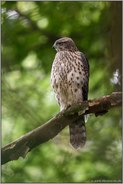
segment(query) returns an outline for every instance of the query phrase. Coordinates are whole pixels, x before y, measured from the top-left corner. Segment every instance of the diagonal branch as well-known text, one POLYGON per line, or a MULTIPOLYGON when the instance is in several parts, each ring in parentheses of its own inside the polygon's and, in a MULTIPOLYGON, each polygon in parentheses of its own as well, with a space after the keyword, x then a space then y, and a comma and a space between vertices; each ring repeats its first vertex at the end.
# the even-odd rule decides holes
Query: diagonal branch
POLYGON ((102 115, 108 112, 108 110, 114 107, 121 106, 122 102, 122 93, 120 92, 115 92, 110 95, 104 96, 98 99, 91 100, 85 101, 81 103, 72 105, 72 106, 64 111, 60 112, 53 118, 43 125, 42 125, 26 134, 21 137, 13 142, 7 145, 2 148, 2 164, 4 164, 8 162, 13 160, 17 160, 20 156, 24 158, 27 154, 29 152, 34 148, 39 145, 48 141, 53 138, 67 126, 77 120, 81 119, 82 115, 93 113, 97 116, 102 115))

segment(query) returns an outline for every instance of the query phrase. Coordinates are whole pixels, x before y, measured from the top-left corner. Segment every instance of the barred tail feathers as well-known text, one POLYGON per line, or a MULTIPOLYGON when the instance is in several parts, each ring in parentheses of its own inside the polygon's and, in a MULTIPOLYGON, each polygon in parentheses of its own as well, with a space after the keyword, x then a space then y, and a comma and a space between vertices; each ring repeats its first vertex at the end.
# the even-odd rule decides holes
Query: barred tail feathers
POLYGON ((76 149, 80 147, 83 147, 85 145, 86 141, 86 130, 85 126, 84 115, 82 120, 77 120, 79 121, 72 123, 73 124, 69 125, 70 137, 70 142, 72 146, 76 149))

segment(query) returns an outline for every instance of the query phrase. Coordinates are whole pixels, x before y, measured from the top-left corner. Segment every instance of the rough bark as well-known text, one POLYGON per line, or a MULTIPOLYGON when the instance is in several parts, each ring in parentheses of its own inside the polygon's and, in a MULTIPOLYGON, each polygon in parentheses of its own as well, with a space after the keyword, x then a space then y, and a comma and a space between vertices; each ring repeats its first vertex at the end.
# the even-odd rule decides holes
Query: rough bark
POLYGON ((96 116, 101 115, 103 115, 108 112, 108 110, 112 108, 117 106, 121 106, 122 102, 122 93, 120 92, 115 92, 110 95, 104 96, 98 99, 90 100, 77 104, 75 104, 64 111, 60 112, 53 118, 43 125, 42 125, 26 134, 21 137, 13 142, 7 145, 2 148, 2 164, 4 164, 8 162, 13 160, 17 160, 20 156, 24 158, 27 154, 29 152, 34 148, 39 145, 48 141, 56 136, 63 129, 68 125, 78 119, 81 119, 82 114, 88 114, 92 113, 96 115, 96 116))

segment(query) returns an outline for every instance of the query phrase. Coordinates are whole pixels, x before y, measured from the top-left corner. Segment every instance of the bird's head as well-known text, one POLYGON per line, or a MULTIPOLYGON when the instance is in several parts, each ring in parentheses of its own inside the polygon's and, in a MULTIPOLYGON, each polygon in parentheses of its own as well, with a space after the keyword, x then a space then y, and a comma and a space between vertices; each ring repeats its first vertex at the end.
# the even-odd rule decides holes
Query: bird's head
POLYGON ((54 46, 53 44, 53 48, 55 48, 57 52, 62 51, 72 51, 73 52, 78 50, 74 42, 71 38, 67 37, 62 37, 64 38, 61 38, 55 41, 54 46))

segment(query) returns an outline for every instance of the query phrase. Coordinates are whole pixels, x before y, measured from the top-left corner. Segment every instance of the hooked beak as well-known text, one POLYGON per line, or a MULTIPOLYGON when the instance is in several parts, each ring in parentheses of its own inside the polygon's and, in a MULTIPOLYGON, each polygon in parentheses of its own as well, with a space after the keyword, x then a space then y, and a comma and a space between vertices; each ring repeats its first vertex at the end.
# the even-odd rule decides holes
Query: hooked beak
POLYGON ((52 48, 56 49, 56 44, 54 42, 54 46, 53 44, 52 48))
POLYGON ((53 48, 55 48, 54 44, 52 47, 53 48))

